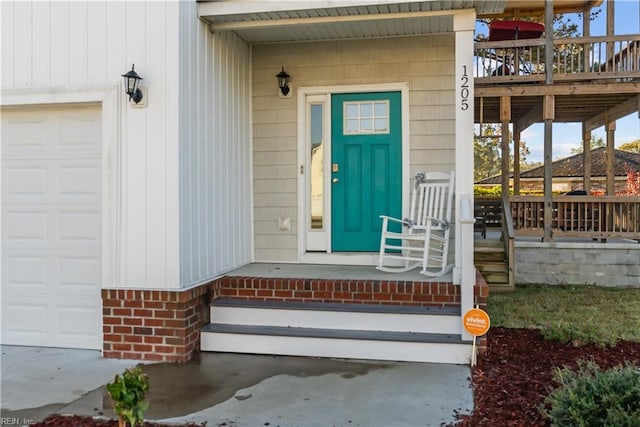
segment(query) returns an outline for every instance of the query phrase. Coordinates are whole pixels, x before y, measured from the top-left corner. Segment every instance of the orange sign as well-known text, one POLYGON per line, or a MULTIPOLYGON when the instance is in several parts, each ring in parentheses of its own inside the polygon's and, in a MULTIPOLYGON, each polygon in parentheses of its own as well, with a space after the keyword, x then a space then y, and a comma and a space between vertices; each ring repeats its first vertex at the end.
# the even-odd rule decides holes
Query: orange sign
POLYGON ((463 319, 463 326, 466 331, 470 334, 474 336, 481 336, 485 334, 489 330, 490 326, 490 319, 487 313, 479 308, 474 308, 469 310, 464 314, 463 319))

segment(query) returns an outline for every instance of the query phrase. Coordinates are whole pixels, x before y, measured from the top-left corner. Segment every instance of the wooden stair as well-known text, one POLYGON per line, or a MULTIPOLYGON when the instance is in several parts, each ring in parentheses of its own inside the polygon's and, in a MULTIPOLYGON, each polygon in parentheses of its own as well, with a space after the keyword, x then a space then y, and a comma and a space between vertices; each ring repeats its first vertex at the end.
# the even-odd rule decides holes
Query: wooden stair
POLYGON ((482 240, 476 239, 474 246, 474 261, 475 265, 487 282, 490 292, 498 292, 513 291, 513 285, 510 281, 509 274, 509 265, 508 256, 505 250, 504 243, 500 240, 482 240))

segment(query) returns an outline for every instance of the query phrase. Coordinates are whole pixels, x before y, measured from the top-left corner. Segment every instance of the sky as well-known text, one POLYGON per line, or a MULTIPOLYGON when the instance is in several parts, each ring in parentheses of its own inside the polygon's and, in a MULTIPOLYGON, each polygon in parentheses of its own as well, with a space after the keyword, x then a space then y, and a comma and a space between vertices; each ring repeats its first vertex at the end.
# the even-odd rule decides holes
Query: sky
MULTIPOLYGON (((552 159, 562 158, 571 155, 571 148, 582 147, 581 123, 553 123, 553 148, 552 159)), ((615 7, 615 34, 640 34, 640 0, 617 0, 615 7)), ((640 138, 640 120, 638 113, 634 113, 616 121, 615 147, 640 138)), ((544 125, 540 123, 531 126, 524 131, 521 136, 529 148, 530 154, 527 158, 527 163, 543 161, 543 149, 544 125)), ((602 11, 596 19, 591 22, 591 36, 606 36, 606 1, 600 7, 602 11)), ((592 137, 602 137, 606 142, 606 134, 603 126, 592 132, 592 137)), ((565 15, 581 26, 581 20, 574 15, 565 15)))

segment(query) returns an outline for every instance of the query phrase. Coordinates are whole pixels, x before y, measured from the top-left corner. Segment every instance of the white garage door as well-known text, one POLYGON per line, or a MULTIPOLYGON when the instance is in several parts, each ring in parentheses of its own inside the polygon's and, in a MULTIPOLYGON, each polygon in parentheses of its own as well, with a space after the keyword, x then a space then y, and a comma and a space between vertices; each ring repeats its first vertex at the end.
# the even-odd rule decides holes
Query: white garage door
POLYGON ((2 235, 1 342, 7 344, 99 349, 102 343, 100 282, 101 272, 101 138, 100 106, 87 105, 70 108, 2 109, 2 235))

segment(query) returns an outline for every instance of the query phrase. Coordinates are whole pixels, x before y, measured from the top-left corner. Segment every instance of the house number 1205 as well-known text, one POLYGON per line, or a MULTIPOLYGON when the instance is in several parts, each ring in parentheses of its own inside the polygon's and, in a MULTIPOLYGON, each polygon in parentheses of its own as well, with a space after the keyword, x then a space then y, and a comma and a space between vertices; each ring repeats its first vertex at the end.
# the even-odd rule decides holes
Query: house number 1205
POLYGON ((463 66, 463 73, 461 78, 461 82, 462 82, 460 91, 461 101, 461 109, 464 111, 468 110, 469 106, 469 77, 467 73, 467 66, 463 66))

